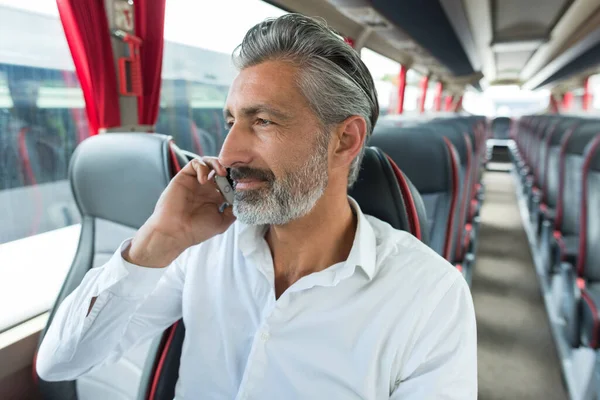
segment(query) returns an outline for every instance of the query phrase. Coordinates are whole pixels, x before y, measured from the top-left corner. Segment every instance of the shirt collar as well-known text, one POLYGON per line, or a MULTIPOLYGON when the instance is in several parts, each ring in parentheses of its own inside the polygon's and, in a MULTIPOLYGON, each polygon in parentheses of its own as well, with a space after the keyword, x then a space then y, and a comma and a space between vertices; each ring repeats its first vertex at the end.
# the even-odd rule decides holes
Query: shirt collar
MULTIPOLYGON (((349 196, 348 198, 350 205, 357 216, 357 227, 352 247, 344 266, 348 268, 360 267, 371 280, 374 276, 376 267, 376 239, 375 234, 371 225, 355 200, 349 196)), ((265 225, 248 225, 238 222, 239 228, 238 245, 244 256, 248 257, 258 249, 268 227, 265 225)))

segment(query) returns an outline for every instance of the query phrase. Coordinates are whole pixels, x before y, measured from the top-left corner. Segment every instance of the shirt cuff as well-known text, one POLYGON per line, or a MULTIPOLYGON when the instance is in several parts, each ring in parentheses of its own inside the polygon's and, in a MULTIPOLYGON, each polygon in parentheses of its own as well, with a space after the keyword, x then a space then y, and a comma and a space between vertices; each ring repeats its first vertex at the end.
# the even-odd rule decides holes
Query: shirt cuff
POLYGON ((108 274, 109 280, 113 282, 110 286, 109 290, 113 295, 121 297, 145 297, 151 293, 168 267, 160 268, 152 268, 140 266, 127 262, 123 257, 122 253, 130 244, 132 239, 127 239, 121 245, 117 251, 115 252, 106 266, 108 274))

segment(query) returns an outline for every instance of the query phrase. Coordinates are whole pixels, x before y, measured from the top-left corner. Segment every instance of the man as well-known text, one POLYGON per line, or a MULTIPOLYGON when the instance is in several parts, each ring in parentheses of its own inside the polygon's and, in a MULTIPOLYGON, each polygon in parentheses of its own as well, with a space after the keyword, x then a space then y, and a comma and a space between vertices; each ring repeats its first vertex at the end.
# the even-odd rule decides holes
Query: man
POLYGON ((356 179, 365 142, 377 120, 378 106, 372 78, 356 52, 320 22, 300 15, 290 14, 258 24, 248 32, 234 58, 240 72, 231 87, 224 112, 230 130, 219 157, 192 161, 174 178, 159 200, 154 213, 131 241, 126 241, 107 264, 88 273, 80 286, 61 305, 40 349, 37 369, 45 380, 74 379, 100 364, 117 359, 134 344, 156 335, 182 316, 186 327, 176 399, 476 399, 476 338, 474 312, 467 284, 453 267, 412 236, 361 212, 357 204, 347 197, 347 188, 356 179), (235 182, 234 207, 218 212, 223 200, 213 181, 214 175, 226 176, 228 167, 235 182))

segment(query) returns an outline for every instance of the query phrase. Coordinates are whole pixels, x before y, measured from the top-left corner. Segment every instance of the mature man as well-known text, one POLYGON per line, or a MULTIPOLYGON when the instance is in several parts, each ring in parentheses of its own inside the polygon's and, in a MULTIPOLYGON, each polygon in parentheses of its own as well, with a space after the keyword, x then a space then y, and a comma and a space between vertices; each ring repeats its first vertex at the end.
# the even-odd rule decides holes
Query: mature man
POLYGON ((320 22, 300 15, 290 14, 258 24, 248 32, 233 59, 241 71, 230 88, 225 111, 229 133, 218 158, 205 158, 189 163, 169 184, 150 219, 104 266, 91 270, 78 288, 61 305, 40 349, 37 371, 46 380, 74 379, 100 364, 116 359, 134 344, 157 334, 183 316, 186 332, 176 394, 178 399, 476 399, 476 338, 474 312, 467 285, 454 268, 412 236, 363 213, 346 191, 356 179, 364 147, 379 114, 373 80, 356 52, 320 22), (223 200, 211 178, 226 175, 226 167, 236 183, 233 208, 218 212, 223 200))

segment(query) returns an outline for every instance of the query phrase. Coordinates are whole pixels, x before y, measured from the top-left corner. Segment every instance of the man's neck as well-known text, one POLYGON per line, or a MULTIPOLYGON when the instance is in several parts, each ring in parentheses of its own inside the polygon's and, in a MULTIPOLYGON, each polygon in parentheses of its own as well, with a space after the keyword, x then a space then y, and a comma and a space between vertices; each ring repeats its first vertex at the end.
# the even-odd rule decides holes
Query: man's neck
POLYGON ((357 220, 346 196, 332 196, 325 193, 308 215, 283 226, 271 226, 267 232, 265 237, 272 253, 275 275, 275 290, 277 298, 294 283, 304 276, 323 270, 332 265, 346 260, 350 252, 356 231, 357 220))

